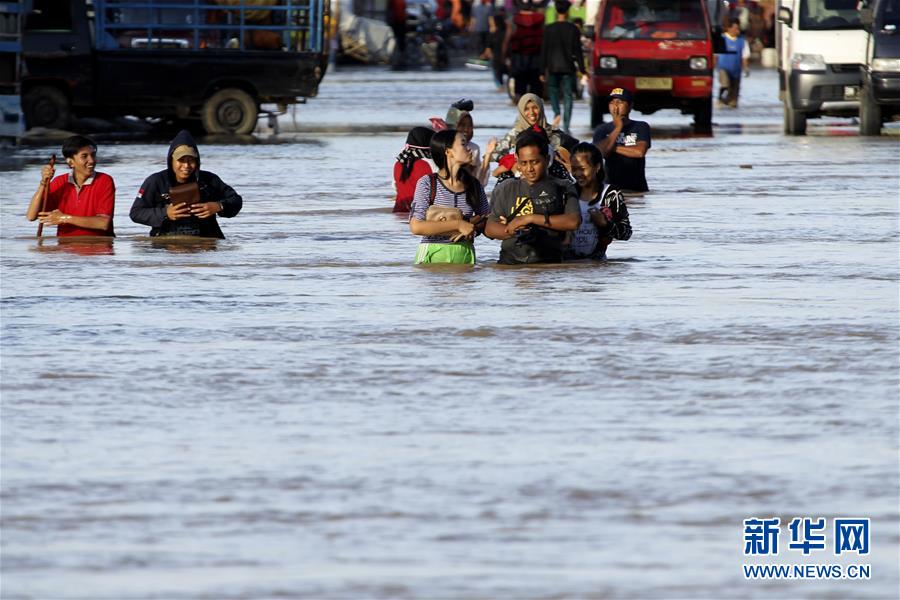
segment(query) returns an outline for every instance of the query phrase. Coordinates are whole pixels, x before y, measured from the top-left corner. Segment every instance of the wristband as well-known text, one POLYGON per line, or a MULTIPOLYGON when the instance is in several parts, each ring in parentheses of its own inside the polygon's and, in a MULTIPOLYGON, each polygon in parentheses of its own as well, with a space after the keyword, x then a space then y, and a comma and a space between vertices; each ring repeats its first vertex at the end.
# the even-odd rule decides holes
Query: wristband
POLYGON ((550 218, 549 211, 544 213, 544 225, 549 227, 550 225, 550 218))

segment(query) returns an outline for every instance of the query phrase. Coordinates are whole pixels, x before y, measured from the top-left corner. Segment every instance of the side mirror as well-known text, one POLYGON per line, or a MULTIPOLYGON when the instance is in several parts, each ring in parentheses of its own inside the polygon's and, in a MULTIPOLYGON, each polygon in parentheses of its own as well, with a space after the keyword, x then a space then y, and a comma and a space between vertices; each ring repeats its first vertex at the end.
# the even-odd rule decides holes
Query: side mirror
POLYGON ((778 20, 785 25, 792 26, 793 17, 791 9, 784 7, 780 7, 778 11, 778 20))
POLYGON ((862 24, 865 29, 870 30, 874 22, 874 12, 871 7, 867 7, 860 9, 859 14, 860 23, 862 24))

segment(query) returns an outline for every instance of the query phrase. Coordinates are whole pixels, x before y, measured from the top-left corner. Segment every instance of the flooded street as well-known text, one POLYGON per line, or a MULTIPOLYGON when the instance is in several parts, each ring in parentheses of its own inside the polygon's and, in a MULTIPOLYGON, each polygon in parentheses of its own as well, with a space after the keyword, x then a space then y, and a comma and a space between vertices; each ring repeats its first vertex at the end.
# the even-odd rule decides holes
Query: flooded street
MULTIPOLYGON (((127 216, 143 178, 165 167, 167 140, 99 145, 99 168, 117 181, 116 240, 110 245, 60 243, 51 235, 39 244, 23 215, 53 146, 18 148, 0 176, 0 250, 2 254, 2 597, 6 599, 259 598, 896 598, 899 584, 900 502, 898 215, 900 137, 860 138, 851 120, 811 121, 809 137, 784 137, 774 72, 755 71, 744 83, 741 109, 715 112, 713 137, 691 137, 689 115, 634 115, 655 128, 646 174, 652 192, 629 200, 633 238, 610 245, 607 263, 514 268, 496 266, 500 243, 479 237, 475 268, 421 268, 411 265, 418 241, 392 209, 391 168, 408 128, 440 115, 460 96, 474 99, 475 141, 482 146, 511 127, 516 110, 479 71, 393 73, 374 68, 329 71, 316 98, 281 119, 279 136, 238 144, 199 139, 203 168, 218 174, 245 198, 240 215, 219 221, 227 240, 190 244, 159 241, 127 216), (741 564, 871 564, 870 580, 745 580, 741 564), (776 557, 744 557, 744 518, 780 517, 781 553, 776 557), (840 517, 871 518, 871 553, 834 556, 831 522, 840 517), (827 518, 829 548, 809 555, 787 548, 794 517, 827 518)), ((589 139, 587 102, 578 102, 571 133, 589 139)))

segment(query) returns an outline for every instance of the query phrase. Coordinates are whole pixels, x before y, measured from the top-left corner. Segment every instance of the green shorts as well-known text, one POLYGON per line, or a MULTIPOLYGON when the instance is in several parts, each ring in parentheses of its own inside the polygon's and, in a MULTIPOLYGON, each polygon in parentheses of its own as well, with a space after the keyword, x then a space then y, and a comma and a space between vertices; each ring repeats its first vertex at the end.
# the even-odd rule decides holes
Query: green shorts
POLYGON ((475 264, 475 253, 473 244, 469 242, 461 242, 459 243, 421 243, 418 247, 414 264, 475 264))

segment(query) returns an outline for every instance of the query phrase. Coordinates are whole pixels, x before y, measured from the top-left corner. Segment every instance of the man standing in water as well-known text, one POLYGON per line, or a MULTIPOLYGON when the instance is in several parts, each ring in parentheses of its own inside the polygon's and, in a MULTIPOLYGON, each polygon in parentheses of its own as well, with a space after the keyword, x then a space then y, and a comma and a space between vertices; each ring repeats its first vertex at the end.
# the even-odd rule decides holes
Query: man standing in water
POLYGON ((622 88, 616 88, 611 91, 609 98, 609 112, 612 118, 612 122, 600 124, 594 132, 593 142, 600 150, 606 162, 607 183, 621 189, 639 192, 648 191, 645 173, 645 156, 651 145, 650 127, 646 122, 630 120, 629 116, 633 105, 633 97, 629 90, 622 88))
POLYGON ((547 172, 550 161, 549 143, 546 136, 531 130, 526 130, 519 135, 516 141, 517 167, 521 173, 521 178, 508 179, 497 185, 492 194, 492 211, 486 226, 485 233, 489 238, 502 240, 499 264, 558 263, 562 261, 565 232, 577 230, 581 220, 577 194, 571 183, 549 177, 547 172))
POLYGON ((200 170, 200 160, 198 147, 189 132, 183 130, 173 139, 167 154, 167 168, 148 177, 142 185, 130 211, 131 218, 134 222, 151 226, 150 236, 181 235, 225 239, 217 222, 216 215, 235 217, 242 208, 242 197, 213 173, 200 170), (196 202, 171 202, 172 187, 195 182, 198 197, 196 202))
POLYGON ((26 215, 29 221, 39 220, 44 225, 57 225, 57 237, 80 236, 113 236, 113 218, 115 198, 115 186, 111 176, 96 171, 97 146, 92 140, 76 134, 63 141, 62 152, 68 166, 72 169, 71 173, 54 178, 55 168, 49 165, 43 166, 41 181, 29 204, 26 215), (43 196, 48 187, 47 205, 42 208, 43 196))

